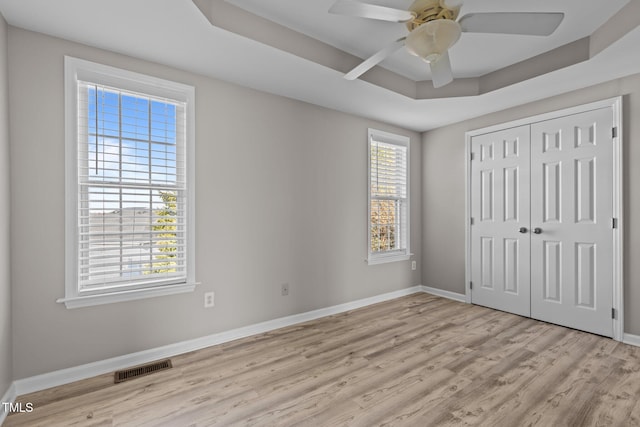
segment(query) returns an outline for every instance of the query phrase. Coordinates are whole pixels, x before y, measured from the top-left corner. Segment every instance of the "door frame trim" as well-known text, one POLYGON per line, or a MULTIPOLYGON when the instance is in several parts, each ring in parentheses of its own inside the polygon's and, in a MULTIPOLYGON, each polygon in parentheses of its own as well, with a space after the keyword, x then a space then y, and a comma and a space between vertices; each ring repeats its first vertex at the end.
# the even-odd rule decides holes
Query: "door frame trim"
POLYGON ((612 108, 613 114, 612 120, 617 130, 617 134, 613 139, 613 189, 613 217, 617 219, 617 228, 613 230, 613 305, 616 315, 613 321, 613 340, 623 341, 624 331, 624 312, 623 239, 624 235, 623 206, 623 162, 622 158, 623 148, 622 103, 622 96, 616 97, 511 121, 465 132, 465 277, 465 301, 471 304, 471 291, 470 287, 471 277, 471 141, 472 137, 516 127, 586 112, 604 108, 612 108))

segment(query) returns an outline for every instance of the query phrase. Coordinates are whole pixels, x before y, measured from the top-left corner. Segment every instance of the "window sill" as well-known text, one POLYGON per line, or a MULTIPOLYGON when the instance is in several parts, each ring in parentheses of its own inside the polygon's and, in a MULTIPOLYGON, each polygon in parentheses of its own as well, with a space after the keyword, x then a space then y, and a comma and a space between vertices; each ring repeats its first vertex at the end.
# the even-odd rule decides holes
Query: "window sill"
POLYGON ((167 285, 159 287, 139 289, 101 294, 71 297, 67 298, 60 298, 55 302, 64 303, 67 309, 71 309, 98 305, 136 300, 182 293, 193 292, 197 284, 187 284, 167 285))
POLYGON ((367 260, 368 265, 374 265, 388 263, 392 262, 405 261, 409 260, 413 254, 406 254, 402 254, 382 255, 378 255, 372 256, 371 254, 367 260))

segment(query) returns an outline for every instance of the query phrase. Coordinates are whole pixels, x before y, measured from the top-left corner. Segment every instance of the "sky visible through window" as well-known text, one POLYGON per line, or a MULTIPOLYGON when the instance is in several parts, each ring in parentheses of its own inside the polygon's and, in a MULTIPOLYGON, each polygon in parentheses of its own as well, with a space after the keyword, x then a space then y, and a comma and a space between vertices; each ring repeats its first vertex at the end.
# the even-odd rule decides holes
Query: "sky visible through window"
POLYGON ((88 87, 88 113, 87 122, 88 130, 89 176, 91 180, 136 184, 163 184, 174 185, 176 176, 176 108, 173 104, 127 94, 123 94, 103 88, 88 87))

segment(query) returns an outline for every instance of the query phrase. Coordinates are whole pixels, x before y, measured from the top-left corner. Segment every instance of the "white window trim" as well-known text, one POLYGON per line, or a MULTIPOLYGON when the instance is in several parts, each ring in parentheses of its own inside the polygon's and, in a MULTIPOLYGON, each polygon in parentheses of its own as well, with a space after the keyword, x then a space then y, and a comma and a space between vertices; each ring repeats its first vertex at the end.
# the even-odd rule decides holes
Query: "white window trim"
POLYGON ((58 303, 64 303, 68 309, 181 293, 192 292, 195 288, 195 206, 195 91, 194 87, 76 58, 65 56, 65 182, 66 195, 65 212, 65 297, 57 300, 58 303), (186 160, 187 214, 187 280, 183 283, 159 285, 128 290, 110 291, 88 295, 80 295, 78 287, 77 208, 78 195, 77 188, 78 95, 77 86, 78 80, 92 81, 130 91, 160 96, 186 102, 186 160))
POLYGON ((367 157, 368 161, 367 174, 367 184, 368 188, 367 195, 367 251, 368 255, 367 260, 368 265, 372 265, 409 260, 412 255, 410 248, 410 202, 411 198, 410 193, 410 138, 405 136, 390 133, 370 128, 368 130, 367 157), (398 145, 405 146, 407 150, 407 163, 406 167, 407 175, 407 196, 406 207, 407 211, 406 224, 406 248, 399 250, 380 253, 371 253, 371 146, 372 140, 398 145))

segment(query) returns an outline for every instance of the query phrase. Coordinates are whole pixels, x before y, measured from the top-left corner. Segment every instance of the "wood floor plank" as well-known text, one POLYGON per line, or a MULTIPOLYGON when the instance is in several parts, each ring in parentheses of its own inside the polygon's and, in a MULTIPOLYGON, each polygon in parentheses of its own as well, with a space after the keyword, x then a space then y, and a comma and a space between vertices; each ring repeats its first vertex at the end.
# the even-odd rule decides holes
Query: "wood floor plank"
POLYGON ((594 404, 587 408, 588 412, 585 416, 585 422, 588 424, 593 424, 601 426, 613 426, 615 418, 620 416, 626 419, 630 419, 634 404, 640 394, 640 366, 635 362, 623 361, 622 364, 612 371, 609 375, 600 385, 597 390, 598 396, 594 398, 594 404))
POLYGON ((424 294, 416 294, 173 357, 173 369, 115 385, 110 374, 20 397, 17 401, 34 403, 35 412, 9 415, 5 426, 314 426, 442 426, 450 425, 507 426, 640 426, 640 349, 605 338, 505 313, 424 294))
MULTIPOLYGON (((423 349, 419 352, 396 354, 397 358, 392 362, 387 357, 385 365, 370 363, 367 367, 349 374, 341 381, 316 390, 309 395, 300 400, 309 401, 309 410, 303 411, 277 408, 281 413, 274 425, 280 425, 284 418, 295 424, 302 422, 310 422, 314 419, 325 419, 329 413, 339 414, 345 411, 336 410, 346 403, 350 407, 354 401, 360 404, 361 409, 371 406, 377 395, 387 395, 390 389, 397 389, 397 383, 409 383, 412 378, 421 378, 433 375, 433 364, 439 359, 458 357, 464 349, 454 342, 444 342, 427 349, 423 349), (428 364, 423 363, 425 359, 429 359, 432 363, 428 364), (289 412, 296 412, 292 416, 289 412)), ((421 344, 416 343, 416 348, 421 344)))
POLYGON ((560 401, 567 404, 574 410, 578 410, 582 401, 589 400, 593 387, 582 388, 587 379, 595 384, 601 382, 620 361, 612 358, 607 358, 608 363, 602 363, 594 357, 596 350, 593 345, 601 338, 584 334, 580 340, 566 341, 570 343, 559 353, 539 353, 525 364, 498 379, 495 387, 500 388, 500 393, 489 391, 488 396, 495 397, 492 405, 484 398, 478 400, 477 405, 485 410, 476 420, 479 424, 509 425, 523 419, 529 419, 532 425, 548 426, 547 414, 553 414, 553 422, 559 425, 582 425, 567 423, 566 411, 561 415, 562 410, 559 406, 560 401))

